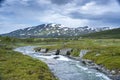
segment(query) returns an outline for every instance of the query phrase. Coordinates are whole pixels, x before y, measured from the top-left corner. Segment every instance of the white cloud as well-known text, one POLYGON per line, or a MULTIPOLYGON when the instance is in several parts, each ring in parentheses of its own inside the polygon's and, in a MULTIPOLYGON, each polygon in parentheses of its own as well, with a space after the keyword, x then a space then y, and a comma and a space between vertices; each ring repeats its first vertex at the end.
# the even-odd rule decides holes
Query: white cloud
MULTIPOLYGON (((91 15, 96 18, 96 15, 99 19, 99 16, 104 18, 108 18, 108 20, 110 16, 104 17, 106 16, 101 16, 107 13, 114 13, 119 15, 120 13, 120 7, 116 0, 108 0, 108 2, 106 5, 105 3, 103 4, 97 2, 106 2, 103 0, 72 0, 72 2, 67 2, 67 4, 64 3, 64 5, 54 4, 50 1, 52 0, 6 0, 4 5, 0 9, 0 20, 2 28, 2 29, 4 33, 4 29, 5 31, 7 26, 9 30, 13 30, 14 30, 12 26, 23 26, 21 28, 25 27, 25 26, 28 27, 27 25, 38 25, 44 23, 58 23, 63 24, 66 26, 71 27, 86 26, 84 25, 93 26, 98 26, 98 27, 102 25, 106 26, 113 25, 114 27, 114 24, 120 25, 120 23, 116 22, 116 23, 107 22, 105 23, 99 20, 91 20, 91 15), (82 14, 79 16, 84 16, 81 18, 75 18, 70 16, 70 14, 73 12, 78 12, 82 14), (86 16, 87 14, 87 18, 86 16), (10 28, 12 27, 12 29, 10 28), (21 25, 22 24, 24 25, 21 25)), ((114 14, 110 19, 115 19, 116 17, 114 18, 114 14)), ((17 29, 21 27, 17 27, 13 27, 16 29, 17 29)), ((74 15, 76 16, 75 13, 74 15)), ((118 19, 119 21, 119 18, 118 19)))
POLYGON ((45 14, 47 15, 43 15, 45 16, 43 17, 38 18, 38 20, 43 22, 44 23, 57 23, 62 24, 68 27, 74 27, 85 26, 88 22, 88 20, 81 19, 83 20, 77 19, 73 19, 69 17, 58 14, 45 14))
POLYGON ((94 1, 90 2, 86 4, 81 7, 80 8, 81 13, 85 13, 90 14, 99 15, 103 14, 107 12, 120 12, 120 10, 117 9, 120 9, 120 7, 116 1, 115 0, 111 0, 113 1, 108 4, 104 5, 96 5, 98 4, 94 1))

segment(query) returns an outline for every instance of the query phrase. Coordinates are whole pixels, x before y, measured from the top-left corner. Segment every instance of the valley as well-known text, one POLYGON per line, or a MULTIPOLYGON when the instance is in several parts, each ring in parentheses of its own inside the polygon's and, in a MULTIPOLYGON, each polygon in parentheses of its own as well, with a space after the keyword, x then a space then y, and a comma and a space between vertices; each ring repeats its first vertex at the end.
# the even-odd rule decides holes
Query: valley
POLYGON ((120 80, 120 0, 0 0, 0 80, 120 80))
MULTIPOLYGON (((83 50, 88 50, 89 52, 83 56, 83 59, 91 60, 92 61, 98 65, 105 68, 105 70, 109 72, 109 73, 113 75, 114 76, 109 76, 114 80, 119 80, 119 75, 120 63, 119 65, 120 57, 119 58, 120 50, 119 52, 120 44, 120 40, 118 39, 78 39, 64 38, 30 38, 22 39, 6 37, 0 37, 1 51, 3 58, 7 60, 6 61, 12 60, 9 58, 4 58, 8 56, 9 55, 4 53, 11 51, 9 53, 16 54, 15 57, 17 57, 21 53, 17 53, 10 50, 14 49, 18 47, 27 46, 34 46, 38 47, 34 49, 38 49, 41 48, 46 49, 47 47, 48 51, 57 50, 57 49, 61 50, 64 49, 68 49, 68 48, 73 50, 73 52, 69 55, 72 57, 79 58, 80 56, 80 51, 83 50)), ((9 73, 12 74, 14 72, 19 80, 20 76, 17 76, 17 73, 15 72, 14 71, 9 73)), ((2 57, 1 59, 1 66, 4 63, 2 57)), ((25 64, 27 64, 26 69, 29 64, 29 63, 25 61, 25 64)), ((5 78, 10 77, 6 75, 6 77, 3 76, 3 78, 5 78)), ((20 61, 18 60, 16 60, 16 64, 17 63, 20 61)), ((10 65, 12 66, 15 65, 11 62, 9 63, 14 65, 10 65)), ((5 70, 1 67, 1 71, 5 70)), ((34 70, 34 66, 32 65, 31 66, 34 70)), ((49 78, 53 80, 52 77, 49 77, 49 78)), ((39 56, 39 53, 36 53, 36 55, 38 54, 39 56)), ((23 57, 25 56, 21 54, 23 57)), ((9 66, 8 64, 8 68, 9 70, 9 66)), ((37 67, 37 64, 33 64, 36 65, 37 67)), ((30 69, 31 71, 31 68, 27 68, 30 69)), ((9 76, 11 77, 14 75, 9 76)), ((20 68, 20 66, 17 67, 20 68)), ((23 77, 23 78, 27 78, 25 77, 23 77)), ((37 72, 36 75, 37 77, 37 72)), ((44 78, 45 80, 45 75, 44 78)), ((29 52, 28 50, 27 52, 29 52)), ((19 59, 19 57, 17 58, 19 59)), ((21 76, 22 78, 22 74, 21 76)), ((101 78, 100 80, 102 80, 101 78)))

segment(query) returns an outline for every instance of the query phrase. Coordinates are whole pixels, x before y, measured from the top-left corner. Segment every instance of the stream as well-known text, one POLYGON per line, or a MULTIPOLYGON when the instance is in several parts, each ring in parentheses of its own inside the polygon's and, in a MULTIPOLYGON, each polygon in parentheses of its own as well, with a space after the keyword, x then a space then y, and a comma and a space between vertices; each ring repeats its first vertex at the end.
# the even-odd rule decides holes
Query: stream
POLYGON ((55 76, 59 78, 59 80, 112 80, 104 74, 94 69, 89 68, 89 67, 84 65, 82 62, 70 59, 66 57, 61 55, 57 55, 59 58, 55 59, 53 58, 56 57, 56 55, 55 55, 46 56, 40 55, 45 53, 40 53, 36 52, 32 49, 36 48, 33 46, 26 46, 24 47, 20 47, 13 50, 23 53, 24 55, 28 55, 34 58, 36 58, 40 60, 41 60, 47 64, 50 69, 54 74, 55 76))

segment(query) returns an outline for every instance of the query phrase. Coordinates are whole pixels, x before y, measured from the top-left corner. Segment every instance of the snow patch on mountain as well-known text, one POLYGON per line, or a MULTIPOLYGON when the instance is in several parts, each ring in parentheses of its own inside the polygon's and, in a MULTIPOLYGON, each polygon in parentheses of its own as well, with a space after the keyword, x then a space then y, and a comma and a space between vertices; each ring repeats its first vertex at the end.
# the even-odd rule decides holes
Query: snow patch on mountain
POLYGON ((54 37, 65 36, 63 37, 67 36, 65 37, 73 36, 77 36, 90 33, 102 31, 111 29, 109 27, 95 28, 89 27, 87 26, 74 28, 70 28, 60 24, 55 24, 49 23, 51 24, 44 24, 32 27, 24 28, 26 29, 21 29, 11 32, 7 34, 3 34, 7 36, 20 37, 32 37, 30 36, 35 37, 33 36, 38 37, 54 37))

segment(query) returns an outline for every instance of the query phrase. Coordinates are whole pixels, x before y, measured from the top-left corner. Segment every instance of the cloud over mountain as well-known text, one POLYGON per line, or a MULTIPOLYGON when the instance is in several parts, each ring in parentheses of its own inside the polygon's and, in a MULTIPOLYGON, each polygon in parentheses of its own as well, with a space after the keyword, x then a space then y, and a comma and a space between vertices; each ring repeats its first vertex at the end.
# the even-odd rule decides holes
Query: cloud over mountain
POLYGON ((66 25, 64 26, 76 27, 88 25, 89 26, 95 27, 108 26, 119 27, 120 25, 119 20, 120 22, 120 0, 0 0, 0 26, 1 24, 0 28, 3 28, 0 30, 0 34, 1 33, 5 32, 3 30, 7 28, 9 28, 9 30, 14 29, 18 29, 22 27, 15 27, 21 25, 22 25, 25 27, 31 25, 31 26, 36 25, 43 23, 58 23, 66 25), (13 25, 8 25, 11 24, 13 25))

